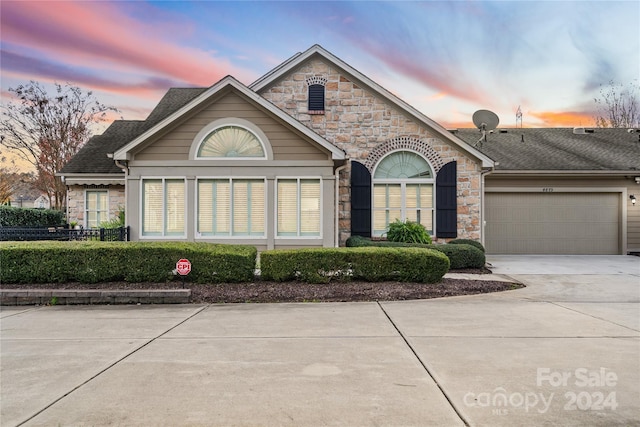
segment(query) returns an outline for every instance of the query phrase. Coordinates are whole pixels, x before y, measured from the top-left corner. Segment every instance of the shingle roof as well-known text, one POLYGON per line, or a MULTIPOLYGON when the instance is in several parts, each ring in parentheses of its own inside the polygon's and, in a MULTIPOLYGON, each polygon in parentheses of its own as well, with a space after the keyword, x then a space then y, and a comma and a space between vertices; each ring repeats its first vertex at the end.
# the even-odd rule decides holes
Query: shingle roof
MULTIPOLYGON (((627 129, 595 128, 592 133, 575 134, 573 128, 511 128, 513 129, 496 130, 487 135, 487 141, 475 146, 482 152, 497 162, 496 171, 508 171, 512 170, 525 171, 621 171, 640 170, 640 129, 629 133, 627 129)), ((454 133, 461 139, 473 146, 482 137, 479 129, 457 129, 454 133)))
POLYGON ((103 174, 123 174, 122 170, 116 166, 113 160, 107 157, 107 154, 112 153, 128 143, 153 126, 203 93, 208 88, 171 88, 163 97, 145 120, 116 120, 100 135, 93 136, 83 147, 61 170, 60 174, 92 173, 103 174))

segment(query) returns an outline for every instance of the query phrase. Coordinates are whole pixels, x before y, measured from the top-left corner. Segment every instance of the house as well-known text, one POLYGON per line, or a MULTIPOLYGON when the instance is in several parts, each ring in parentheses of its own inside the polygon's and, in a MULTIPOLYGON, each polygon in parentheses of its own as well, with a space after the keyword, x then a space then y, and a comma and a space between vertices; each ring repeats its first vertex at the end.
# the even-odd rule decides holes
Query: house
POLYGON ((50 207, 50 203, 48 197, 47 197, 43 195, 38 196, 33 202, 33 208, 49 209, 50 207))
MULTIPOLYGON (((435 122, 317 44, 303 53, 298 53, 247 87, 229 75, 208 88, 171 88, 144 121, 116 120, 102 135, 94 136, 60 172, 68 187, 68 218, 88 226, 106 220, 124 206, 132 240, 177 240, 253 244, 259 249, 338 246, 351 235, 381 236, 396 218, 420 221, 440 243, 458 237, 492 242, 488 232, 496 233, 486 199, 499 190, 485 194, 490 182, 499 183, 502 163, 487 143, 480 148, 465 131, 451 132, 435 122)), ((617 253, 626 253, 628 227, 620 216, 617 253)), ((619 190, 619 213, 628 191, 619 190)), ((506 248, 516 253, 520 248, 506 248)))

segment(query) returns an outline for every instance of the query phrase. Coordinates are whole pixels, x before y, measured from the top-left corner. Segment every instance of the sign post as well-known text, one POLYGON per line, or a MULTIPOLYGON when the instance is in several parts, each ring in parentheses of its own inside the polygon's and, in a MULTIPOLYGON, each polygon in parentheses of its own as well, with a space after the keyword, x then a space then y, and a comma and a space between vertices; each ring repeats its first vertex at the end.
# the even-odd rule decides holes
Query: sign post
POLYGON ((189 274, 191 270, 191 264, 189 260, 187 259, 180 259, 176 264, 176 270, 178 274, 182 277, 182 283, 184 289, 185 283, 185 276, 189 274))

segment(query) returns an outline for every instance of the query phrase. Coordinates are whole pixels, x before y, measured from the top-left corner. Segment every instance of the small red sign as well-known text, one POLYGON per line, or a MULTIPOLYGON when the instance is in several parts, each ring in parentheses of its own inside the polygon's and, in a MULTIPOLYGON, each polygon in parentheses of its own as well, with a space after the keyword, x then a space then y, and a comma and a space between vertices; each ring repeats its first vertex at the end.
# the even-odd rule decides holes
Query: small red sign
POLYGON ((176 264, 176 269, 178 273, 179 274, 183 276, 187 275, 190 273, 191 269, 191 264, 189 260, 185 259, 180 259, 176 264))

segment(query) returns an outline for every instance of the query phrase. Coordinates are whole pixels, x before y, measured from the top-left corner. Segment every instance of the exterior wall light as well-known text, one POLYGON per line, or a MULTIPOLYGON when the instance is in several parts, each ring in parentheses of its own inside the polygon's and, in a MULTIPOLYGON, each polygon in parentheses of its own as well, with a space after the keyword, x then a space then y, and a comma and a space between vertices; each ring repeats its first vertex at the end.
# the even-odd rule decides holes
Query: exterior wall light
POLYGON ((630 195, 630 197, 632 205, 634 205, 635 207, 636 201, 636 196, 634 195, 630 195))

